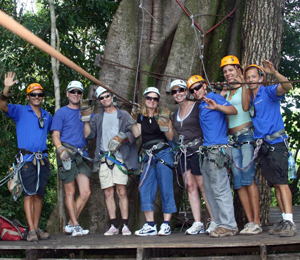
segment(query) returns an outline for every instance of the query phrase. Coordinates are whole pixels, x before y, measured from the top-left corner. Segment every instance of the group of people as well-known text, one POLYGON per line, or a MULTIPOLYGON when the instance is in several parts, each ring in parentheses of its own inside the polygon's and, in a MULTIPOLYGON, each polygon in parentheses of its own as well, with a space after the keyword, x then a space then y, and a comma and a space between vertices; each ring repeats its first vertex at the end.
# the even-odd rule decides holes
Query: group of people
POLYGON ((270 187, 274 187, 278 204, 282 213, 282 219, 277 226, 269 231, 270 235, 294 236, 296 232, 292 211, 292 196, 288 184, 287 168, 288 144, 280 109, 279 101, 292 87, 288 80, 276 70, 269 60, 263 60, 264 67, 252 64, 243 71, 237 57, 230 55, 222 59, 220 67, 228 84, 219 94, 208 92, 208 83, 199 75, 191 76, 187 82, 180 79, 174 80, 170 85, 169 90, 179 108, 171 115, 169 110, 160 105, 160 91, 155 87, 149 87, 145 89, 141 106, 135 104, 130 114, 114 105, 112 93, 104 87, 98 87, 95 94, 101 104, 100 111, 96 114, 83 103, 83 84, 78 81, 71 81, 67 87, 66 95, 69 101, 68 105, 57 110, 53 117, 40 107, 45 95, 43 87, 37 83, 30 84, 26 90, 28 102, 27 106, 9 104, 10 88, 15 82, 13 72, 5 73, 4 88, 0 96, 0 109, 16 122, 18 145, 18 160, 24 191, 24 208, 29 228, 28 241, 48 238, 49 234, 38 227, 42 208, 42 202, 50 172, 47 156, 47 133, 52 131, 52 137, 57 153, 57 163, 60 180, 64 183, 65 195, 65 203, 70 219, 64 228, 64 232, 76 236, 88 235, 89 231, 80 226, 78 219, 91 194, 90 185, 91 170, 87 161, 93 161, 93 170, 99 174, 100 184, 103 190, 111 227, 103 235, 108 236, 119 234, 119 226, 124 237, 132 234, 128 225, 129 207, 127 192, 128 173, 141 167, 139 188, 141 209, 144 213, 146 221, 142 228, 133 233, 138 236, 146 236, 157 235, 166 236, 171 234, 171 217, 177 210, 174 197, 173 180, 173 169, 181 174, 192 211, 194 222, 185 232, 188 236, 206 232, 212 237, 221 237, 237 235, 238 230, 234 215, 233 202, 228 172, 229 165, 234 177, 234 188, 238 191, 248 222, 239 234, 258 234, 262 232, 259 211, 259 194, 256 182, 255 162, 258 162, 270 187), (163 217, 163 221, 158 231, 154 217, 154 203, 159 185, 163 217), (201 221, 201 202, 199 191, 200 190, 211 218, 207 230, 201 221), (86 149, 87 140, 96 138, 96 146, 93 160, 89 159, 86 149), (271 74, 281 83, 266 87, 262 85, 265 79, 266 73, 271 74), (118 196, 121 215, 121 223, 117 222, 116 213, 115 190, 118 196), (142 141, 142 161, 138 162, 137 139, 141 136, 142 141), (78 186, 79 195, 75 200, 75 182, 78 186), (254 158, 254 146, 259 156, 254 158), (190 93, 195 99, 188 99, 190 93), (173 128, 178 133, 176 139, 173 128))

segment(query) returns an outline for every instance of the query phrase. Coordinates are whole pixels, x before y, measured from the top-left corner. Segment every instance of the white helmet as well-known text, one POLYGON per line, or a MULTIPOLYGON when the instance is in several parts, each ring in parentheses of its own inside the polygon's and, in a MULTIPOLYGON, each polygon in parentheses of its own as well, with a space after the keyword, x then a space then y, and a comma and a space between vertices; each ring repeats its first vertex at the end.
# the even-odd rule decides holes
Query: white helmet
POLYGON ((83 91, 83 86, 81 82, 77 81, 72 81, 68 84, 67 89, 67 91, 70 91, 74 89, 79 89, 79 90, 83 91))
POLYGON ((101 86, 99 86, 96 90, 95 94, 97 98, 102 94, 105 92, 108 92, 108 90, 101 86))
POLYGON ((174 86, 177 86, 184 89, 187 89, 187 85, 185 81, 179 79, 175 79, 177 80, 172 81, 169 88, 169 91, 171 91, 174 86))
POLYGON ((150 87, 146 88, 146 89, 143 94, 143 96, 147 94, 148 93, 152 92, 156 93, 160 98, 160 93, 158 89, 155 87, 150 87))

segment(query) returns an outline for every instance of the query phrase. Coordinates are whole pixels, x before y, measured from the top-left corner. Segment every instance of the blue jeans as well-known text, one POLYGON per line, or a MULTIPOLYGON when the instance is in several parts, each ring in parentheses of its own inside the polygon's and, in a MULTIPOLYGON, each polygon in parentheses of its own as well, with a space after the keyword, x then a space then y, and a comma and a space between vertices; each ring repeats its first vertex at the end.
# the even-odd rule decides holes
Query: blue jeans
MULTIPOLYGON (((237 165, 238 167, 242 168, 248 165, 251 160, 252 161, 254 148, 253 143, 254 143, 253 130, 250 130, 237 137, 235 141, 234 147, 232 150, 232 156, 233 160, 237 165), (251 144, 240 144, 245 142, 251 142, 251 144)), ((253 185, 253 179, 256 178, 255 165, 255 161, 245 170, 240 170, 232 164, 232 171, 234 178, 234 188, 239 189, 245 186, 253 185)))
MULTIPOLYGON (((227 171, 227 168, 224 166, 220 168, 214 162, 207 160, 207 157, 211 159, 215 160, 217 152, 217 150, 213 150, 212 152, 208 152, 207 156, 205 156, 203 160, 203 164, 201 168, 202 172, 204 188, 205 193, 215 221, 218 226, 233 230, 237 226, 234 215, 233 201, 232 194, 227 171)), ((230 148, 225 148, 226 153, 230 155, 230 148)))
MULTIPOLYGON (((174 197, 173 182, 173 171, 169 167, 162 163, 153 155, 151 162, 151 166, 146 174, 146 178, 144 180, 145 172, 147 168, 148 155, 147 154, 144 160, 146 162, 145 167, 140 179, 140 183, 143 179, 144 181, 140 189, 141 207, 142 211, 154 211, 153 204, 155 200, 157 191, 157 185, 159 185, 161 194, 162 208, 163 213, 173 213, 177 211, 174 197)), ((156 156, 172 167, 173 167, 173 156, 170 152, 171 148, 167 148, 157 153, 156 156)))

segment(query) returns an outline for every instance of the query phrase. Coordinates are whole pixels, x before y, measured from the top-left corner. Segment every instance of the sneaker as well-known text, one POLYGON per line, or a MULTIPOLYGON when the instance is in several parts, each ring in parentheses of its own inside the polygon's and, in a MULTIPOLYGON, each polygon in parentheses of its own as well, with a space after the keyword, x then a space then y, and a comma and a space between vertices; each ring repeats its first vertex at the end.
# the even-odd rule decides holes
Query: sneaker
MULTIPOLYGON (((64 232, 68 234, 72 234, 73 230, 74 230, 74 226, 67 224, 66 226, 65 224, 64 231, 64 232)), ((85 229, 82 229, 82 235, 87 235, 89 234, 89 230, 85 229)))
POLYGON ((111 226, 108 231, 103 234, 106 236, 111 236, 119 234, 119 231, 112 223, 111 226))
POLYGON ((245 225, 244 229, 240 231, 240 234, 249 235, 254 235, 262 233, 262 229, 259 224, 252 222, 250 222, 245 225))
POLYGON ((36 233, 38 237, 38 239, 49 239, 50 237, 49 233, 46 232, 38 228, 36 231, 36 233))
POLYGON ((124 224, 122 230, 122 235, 125 236, 130 236, 132 233, 129 229, 127 225, 124 224))
POLYGON ((30 242, 38 241, 38 237, 36 231, 37 230, 32 230, 28 232, 26 240, 30 242))
POLYGON ((210 232, 210 237, 214 237, 215 238, 220 237, 233 236, 237 234, 237 230, 238 230, 237 228, 233 229, 228 229, 223 227, 219 227, 215 230, 210 232))
POLYGON ((194 222, 192 226, 188 229, 185 232, 186 235, 193 235, 201 233, 204 233, 204 227, 202 222, 194 222))
POLYGON ((82 236, 83 236, 82 229, 83 228, 79 225, 75 225, 75 226, 71 235, 71 237, 82 236))
POLYGON ((275 235, 279 234, 279 233, 282 229, 284 225, 284 220, 282 220, 278 223, 276 224, 278 225, 274 228, 270 230, 269 229, 269 234, 271 235, 275 235))
POLYGON ((282 237, 289 237, 293 236, 297 233, 297 229, 295 223, 292 222, 288 220, 285 220, 284 223, 283 227, 279 233, 279 236, 282 237))
POLYGON ((142 229, 135 231, 135 235, 138 236, 150 236, 157 235, 157 229, 155 224, 153 227, 149 225, 146 222, 142 228, 142 229))
POLYGON ((158 233, 159 236, 167 236, 171 234, 171 229, 169 225, 165 223, 162 223, 161 227, 160 225, 160 229, 158 233))
POLYGON ((213 221, 210 219, 208 219, 207 227, 205 232, 208 236, 212 230, 213 231, 218 227, 215 221, 213 221))

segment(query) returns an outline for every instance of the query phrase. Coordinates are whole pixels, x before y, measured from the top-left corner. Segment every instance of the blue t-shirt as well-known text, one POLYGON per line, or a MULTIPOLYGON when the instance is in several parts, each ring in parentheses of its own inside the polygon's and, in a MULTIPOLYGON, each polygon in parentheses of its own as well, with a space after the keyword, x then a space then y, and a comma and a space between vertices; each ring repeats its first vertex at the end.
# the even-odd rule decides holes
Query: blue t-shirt
MULTIPOLYGON (((268 135, 273 134, 279 130, 284 129, 284 125, 280 110, 280 101, 285 95, 279 96, 276 95, 277 89, 279 85, 272 85, 267 87, 261 86, 253 102, 253 94, 252 93, 250 101, 254 106, 255 110, 255 117, 252 118, 252 121, 255 128, 254 134, 254 138, 257 139, 264 138, 268 135)), ((267 141, 272 144, 283 142, 283 139, 280 137, 272 141, 267 141)))
MULTIPOLYGON (((207 108, 208 104, 203 100, 200 104, 199 108, 200 124, 202 128, 203 132, 204 140, 203 146, 207 146, 224 144, 228 144, 227 131, 226 116, 223 112, 216 110, 211 110, 207 108)), ((223 97, 221 95, 211 92, 205 96, 208 98, 214 100, 217 104, 227 106, 232 105, 223 97)))
MULTIPOLYGON (((43 151, 47 149, 47 134, 50 129, 52 121, 51 115, 46 111, 41 108, 41 115, 44 121, 44 128, 40 128, 39 124, 38 117, 29 104, 25 106, 16 104, 8 104, 8 114, 4 113, 8 116, 16 123, 16 128, 18 147, 24 149, 34 152, 43 151)), ((30 155, 25 155, 23 160, 27 160, 30 155)))
POLYGON ((81 122, 80 118, 81 116, 80 112, 80 108, 78 109, 72 109, 67 106, 64 106, 56 111, 55 115, 53 117, 53 123, 52 121, 51 131, 56 130, 60 132, 60 138, 61 142, 64 142, 81 149, 85 147, 87 143, 87 141, 84 137, 84 122, 81 122))

